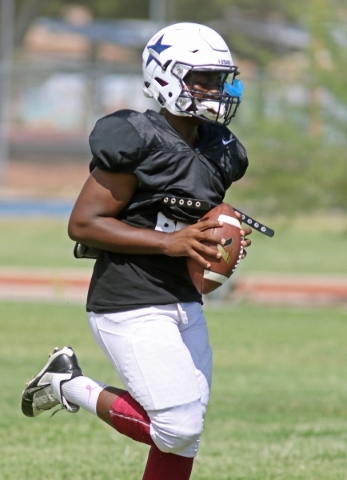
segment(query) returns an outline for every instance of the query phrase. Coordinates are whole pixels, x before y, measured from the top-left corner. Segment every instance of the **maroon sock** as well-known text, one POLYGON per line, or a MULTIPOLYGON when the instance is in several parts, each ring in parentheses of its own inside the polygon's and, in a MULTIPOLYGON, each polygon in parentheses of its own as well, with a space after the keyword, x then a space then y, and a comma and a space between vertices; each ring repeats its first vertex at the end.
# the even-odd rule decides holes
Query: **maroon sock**
POLYGON ((194 458, 188 458, 173 454, 161 452, 156 446, 152 446, 150 450, 143 478, 142 480, 189 480, 191 474, 194 458))
POLYGON ((150 445, 154 445, 150 435, 150 421, 146 412, 140 404, 132 398, 128 392, 126 392, 116 398, 112 405, 110 412, 111 417, 114 428, 119 432, 137 441, 150 445))

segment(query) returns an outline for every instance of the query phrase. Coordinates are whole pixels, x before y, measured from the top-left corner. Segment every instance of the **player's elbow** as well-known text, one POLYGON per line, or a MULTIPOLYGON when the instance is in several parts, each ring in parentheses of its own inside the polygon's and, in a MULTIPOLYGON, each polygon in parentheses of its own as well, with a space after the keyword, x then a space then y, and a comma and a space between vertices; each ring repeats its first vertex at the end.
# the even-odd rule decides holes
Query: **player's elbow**
POLYGON ((85 241, 86 231, 88 230, 88 226, 86 222, 78 221, 72 216, 71 215, 68 225, 68 235, 70 239, 74 241, 83 243, 84 239, 85 241))

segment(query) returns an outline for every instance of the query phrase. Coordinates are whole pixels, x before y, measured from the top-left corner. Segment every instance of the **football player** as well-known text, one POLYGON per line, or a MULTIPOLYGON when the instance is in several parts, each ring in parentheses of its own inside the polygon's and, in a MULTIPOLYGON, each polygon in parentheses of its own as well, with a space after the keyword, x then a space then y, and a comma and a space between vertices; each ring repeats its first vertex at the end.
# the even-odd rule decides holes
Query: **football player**
MULTIPOLYGON (((198 221, 208 210, 222 202, 227 189, 244 175, 248 165, 246 150, 227 126, 236 113, 242 97, 242 84, 236 77, 239 72, 223 39, 212 29, 199 24, 183 23, 163 28, 149 41, 143 52, 143 92, 158 102, 160 110, 141 113, 131 110, 118 111, 99 120, 90 136, 92 156, 90 175, 82 189, 71 214, 68 230, 71 238, 97 255, 87 299, 87 312, 92 333, 124 383, 125 389, 112 387, 83 375, 72 347, 55 349, 45 366, 27 386, 22 395, 22 412, 31 418, 59 404, 73 414, 81 407, 97 416, 121 433, 151 446, 143 480, 186 480, 190 478, 194 458, 197 453, 211 386, 211 351, 201 297, 190 279, 186 265, 186 257, 191 257, 207 269, 220 254, 206 244, 220 244, 225 240, 210 232, 221 224, 213 220, 198 221)), ((250 245, 251 228, 241 230, 243 248, 250 245)))

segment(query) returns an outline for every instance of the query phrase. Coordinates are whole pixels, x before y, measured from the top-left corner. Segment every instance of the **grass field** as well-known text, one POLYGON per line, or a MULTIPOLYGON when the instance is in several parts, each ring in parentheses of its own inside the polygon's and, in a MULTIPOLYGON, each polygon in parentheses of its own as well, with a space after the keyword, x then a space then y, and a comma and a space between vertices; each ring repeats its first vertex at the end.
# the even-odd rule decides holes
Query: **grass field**
MULTIPOLYGON (((199 455, 191 480, 347 480, 347 319, 345 310, 334 308, 315 310, 256 307, 244 305, 225 310, 208 310, 207 314, 214 355, 214 376, 212 396, 199 455)), ((47 413, 35 419, 25 418, 20 411, 20 396, 26 381, 42 367, 49 352, 56 345, 72 344, 76 350, 85 374, 105 382, 120 385, 107 361, 94 343, 86 322, 83 306, 12 303, 1 302, 0 358, 2 387, 0 391, 1 409, 0 480, 36 480, 46 478, 53 480, 140 480, 148 450, 146 446, 132 442, 82 410, 76 416, 61 411, 51 419, 47 413)))
MULTIPOLYGON (((288 221, 272 219, 265 221, 276 230, 275 236, 271 239, 254 231, 252 235, 253 246, 249 248, 247 260, 242 263, 239 272, 292 272, 315 273, 347 273, 345 257, 347 234, 347 217, 302 217, 288 221)), ((67 236, 67 220, 39 219, 0 219, 1 242, 0 257, 0 266, 91 268, 91 262, 87 260, 75 260, 72 254, 74 244, 67 236)))
MULTIPOLYGON (((196 460, 192 480, 347 480, 347 312, 344 308, 307 309, 256 307, 235 304, 228 310, 207 310, 214 353, 214 376, 212 396, 199 455, 196 460)), ((2 387, 0 391, 0 422, 1 430, 0 455, 0 480, 110 480, 140 480, 149 448, 133 442, 101 423, 98 419, 83 411, 75 415, 61 412, 51 418, 46 413, 36 419, 28 419, 20 413, 20 397, 26 381, 42 367, 49 352, 57 345, 72 344, 76 350, 86 375, 111 384, 120 385, 108 362, 95 344, 87 325, 83 306, 77 305, 0 302, 0 356, 2 387)), ((276 230, 275 238, 270 239, 255 232, 247 260, 242 263, 239 272, 337 273, 346 274, 345 249, 347 232, 346 219, 326 217, 303 217, 289 222, 261 219, 276 230)), ((67 220, 27 219, 0 219, 1 240, 0 266, 91 269, 92 261, 74 259, 72 254, 73 244, 66 235, 67 220)))

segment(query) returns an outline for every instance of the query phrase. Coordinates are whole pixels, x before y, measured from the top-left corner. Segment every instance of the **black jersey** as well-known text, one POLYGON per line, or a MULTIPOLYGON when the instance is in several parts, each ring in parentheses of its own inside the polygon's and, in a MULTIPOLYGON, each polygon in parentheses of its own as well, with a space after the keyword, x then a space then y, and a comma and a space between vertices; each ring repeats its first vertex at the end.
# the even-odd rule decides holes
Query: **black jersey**
MULTIPOLYGON (((195 149, 191 148, 170 124, 163 115, 151 110, 141 113, 130 110, 121 110, 98 121, 89 139, 93 158, 90 165, 91 172, 95 167, 112 172, 132 173, 138 177, 139 186, 130 202, 117 218, 133 226, 171 232, 187 224, 195 223, 208 209, 221 203, 229 186, 244 175, 248 165, 248 161, 245 149, 235 136, 225 127, 220 124, 206 124, 198 127, 199 138, 195 149), (179 202, 164 204, 163 199, 173 197, 204 201, 207 210, 189 208, 186 201, 182 207, 179 202)), ((196 290, 189 277, 186 266, 186 259, 161 255, 129 255, 100 250, 95 264, 87 301, 87 309, 99 313, 113 312, 150 306, 182 302, 201 301, 201 296, 196 290)))

